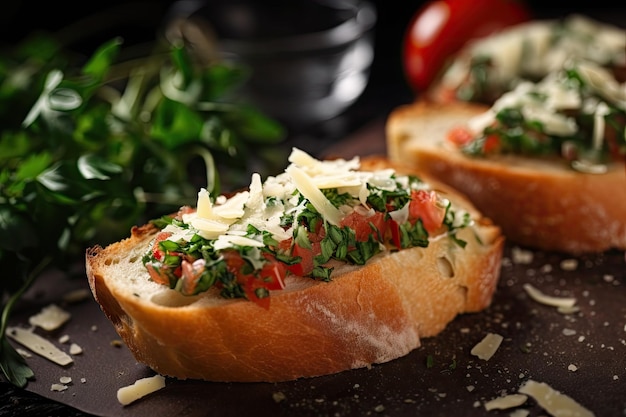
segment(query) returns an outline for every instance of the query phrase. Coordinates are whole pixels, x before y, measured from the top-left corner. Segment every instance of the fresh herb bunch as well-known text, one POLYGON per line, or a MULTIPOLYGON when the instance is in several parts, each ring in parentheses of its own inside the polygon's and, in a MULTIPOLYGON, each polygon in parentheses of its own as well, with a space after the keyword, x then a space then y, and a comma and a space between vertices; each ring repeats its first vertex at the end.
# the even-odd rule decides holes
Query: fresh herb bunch
POLYGON ((273 146, 283 139, 283 127, 252 107, 237 100, 234 91, 248 78, 245 70, 220 62, 200 63, 187 46, 157 42, 154 51, 138 59, 121 61, 123 41, 116 38, 101 45, 90 58, 78 61, 50 37, 31 37, 14 50, 0 56, 0 280, 2 311, 0 326, 0 366, 5 376, 15 385, 24 386, 33 373, 5 338, 5 333, 10 313, 19 297, 47 267, 67 268, 83 261, 86 247, 93 244, 108 244, 127 235, 131 226, 176 210, 181 206, 195 203, 199 187, 205 187, 216 196, 224 186, 235 188, 248 183, 250 170, 269 172, 276 169, 264 154, 277 154, 273 146))

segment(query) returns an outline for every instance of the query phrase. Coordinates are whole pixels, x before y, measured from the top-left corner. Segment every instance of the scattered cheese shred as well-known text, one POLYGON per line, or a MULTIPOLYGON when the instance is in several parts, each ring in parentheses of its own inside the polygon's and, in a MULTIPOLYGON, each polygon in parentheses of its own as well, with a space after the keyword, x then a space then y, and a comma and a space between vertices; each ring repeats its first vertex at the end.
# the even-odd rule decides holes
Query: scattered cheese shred
POLYGON ((490 411, 496 409, 505 409, 517 407, 525 403, 529 396, 522 394, 512 394, 492 399, 484 404, 485 410, 490 411))
POLYGON ((578 403, 570 397, 554 389, 546 383, 538 382, 533 380, 529 380, 521 386, 518 391, 535 399, 539 405, 551 415, 555 417, 594 417, 595 414, 578 403))
POLYGON ((68 365, 73 362, 73 359, 66 353, 44 338, 36 334, 31 330, 15 327, 9 327, 5 333, 12 339, 26 347, 35 353, 49 360, 62 366, 68 365))
POLYGON ((50 390, 51 391, 55 391, 60 392, 64 391, 68 389, 68 386, 63 384, 55 383, 51 385, 50 390))
POLYGON ((534 300, 540 303, 550 306, 562 308, 570 308, 574 306, 576 302, 576 298, 570 297, 556 297, 547 295, 543 293, 535 287, 528 283, 525 283, 523 287, 529 296, 534 300))
POLYGON ((488 333, 481 341, 472 348, 471 354, 480 358, 486 361, 490 359, 495 353, 499 347, 503 339, 501 335, 493 333, 488 333))
POLYGON ((302 170, 296 166, 292 165, 285 170, 292 178, 301 194, 308 199, 318 212, 322 214, 331 224, 338 225, 342 218, 342 214, 326 197, 314 183, 310 177, 302 170))
POLYGON ((68 320, 70 319, 71 315, 66 311, 54 304, 50 304, 42 309, 38 314, 34 315, 29 318, 29 324, 40 327, 45 330, 48 331, 56 330, 68 320))
POLYGON ((118 389, 117 396, 118 401, 123 405, 127 405, 147 395, 165 387, 165 378, 159 374, 150 377, 139 379, 132 384, 118 389))

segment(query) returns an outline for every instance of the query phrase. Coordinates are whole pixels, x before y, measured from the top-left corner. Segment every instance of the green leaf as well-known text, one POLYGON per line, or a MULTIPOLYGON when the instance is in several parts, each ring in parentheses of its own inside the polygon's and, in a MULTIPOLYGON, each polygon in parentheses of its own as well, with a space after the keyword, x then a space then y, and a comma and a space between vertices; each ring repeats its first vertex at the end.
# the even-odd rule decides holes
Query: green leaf
POLYGON ((0 339, 0 368, 9 381, 13 384, 21 388, 25 387, 28 381, 28 379, 33 377, 34 373, 32 370, 27 364, 24 358, 14 349, 5 336, 0 339))
POLYGON ((280 124, 254 108, 250 107, 241 107, 238 111, 238 129, 242 135, 248 138, 253 143, 264 143, 268 144, 277 143, 285 138, 285 128, 280 124))
POLYGON ((9 343, 7 339, 6 332, 8 325, 8 320, 11 312, 15 304, 26 290, 31 286, 34 281, 47 266, 51 261, 51 257, 45 257, 34 267, 26 277, 22 286, 11 296, 3 307, 0 319, 0 368, 10 382, 20 387, 24 387, 27 383, 27 379, 33 377, 34 373, 27 365, 25 361, 9 343))
POLYGON ((191 84, 194 79, 194 70, 192 62, 188 53, 186 49, 182 46, 173 46, 171 53, 172 61, 182 77, 177 78, 182 78, 181 89, 186 89, 191 84))
POLYGON ((101 81, 105 79, 112 65, 119 53, 120 48, 122 44, 122 38, 115 38, 100 46, 94 53, 82 69, 83 74, 92 76, 96 80, 101 81))
POLYGON ((86 154, 80 156, 78 160, 78 168, 80 172, 85 179, 90 179, 107 180, 111 178, 110 174, 118 174, 123 171, 122 167, 96 155, 92 154, 86 154))
POLYGON ((44 172, 50 165, 52 161, 52 155, 48 152, 45 151, 37 154, 30 155, 24 159, 24 160, 18 168, 15 175, 15 180, 31 180, 44 172))
POLYGON ((202 128, 204 123, 200 116, 187 106, 179 102, 164 98, 155 111, 152 128, 150 133, 153 138, 160 141, 169 149, 173 149, 179 146, 197 139, 200 137, 202 128))

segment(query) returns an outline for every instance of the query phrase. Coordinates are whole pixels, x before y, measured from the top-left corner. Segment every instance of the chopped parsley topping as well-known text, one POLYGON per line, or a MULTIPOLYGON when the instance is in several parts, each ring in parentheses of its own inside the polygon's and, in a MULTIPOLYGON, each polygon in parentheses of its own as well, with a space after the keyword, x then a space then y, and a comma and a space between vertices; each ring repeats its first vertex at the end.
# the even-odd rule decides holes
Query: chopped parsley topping
MULTIPOLYGON (((339 224, 331 223, 317 207, 326 207, 318 201, 314 204, 297 189, 286 174, 270 178, 263 187, 250 187, 249 195, 238 196, 244 207, 232 207, 227 199, 214 206, 199 195, 198 210, 184 208, 175 216, 166 216, 152 222, 159 230, 150 249, 142 260, 152 280, 189 296, 208 291, 215 291, 225 298, 247 298, 267 308, 271 291, 283 289, 286 276, 293 275, 324 281, 331 281, 335 261, 362 266, 382 251, 394 251, 412 247, 428 247, 430 236, 447 234, 462 248, 466 243, 456 237, 456 231, 472 224, 468 212, 453 210, 451 203, 432 191, 419 178, 412 176, 399 176, 389 171, 371 173, 356 171, 349 167, 344 169, 347 178, 345 186, 321 188, 321 196, 344 216, 339 224), (360 186, 355 186, 354 178, 360 178, 360 186), (226 223, 226 233, 218 227, 226 223)), ((311 178, 325 173, 319 174, 313 169, 311 178)), ((326 163, 319 162, 318 170, 326 163)))
POLYGON ((561 158, 577 170, 592 173, 602 173, 606 171, 606 165, 612 162, 626 160, 626 93, 614 91, 609 73, 591 64, 581 64, 568 67, 536 84, 523 83, 497 101, 489 111, 493 116, 489 123, 472 136, 471 140, 455 141, 466 154, 474 156, 483 156, 491 154, 513 154, 537 157, 561 158))

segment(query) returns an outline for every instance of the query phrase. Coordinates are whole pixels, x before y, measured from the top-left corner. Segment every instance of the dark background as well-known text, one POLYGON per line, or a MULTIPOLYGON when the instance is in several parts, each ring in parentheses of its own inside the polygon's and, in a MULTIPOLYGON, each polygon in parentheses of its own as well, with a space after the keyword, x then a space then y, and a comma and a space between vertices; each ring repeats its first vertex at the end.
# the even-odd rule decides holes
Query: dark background
MULTIPOLYGON (((121 35, 127 44, 154 40, 173 5, 181 2, 169 0, 153 1, 109 1, 105 2, 91 1, 74 2, 64 1, 37 2, 33 1, 15 1, 5 2, 0 13, 0 45, 14 43, 35 29, 44 29, 56 32, 82 18, 86 23, 84 27, 85 37, 76 45, 77 49, 88 52, 95 46, 113 36, 121 35), (83 18, 97 15, 108 15, 107 26, 101 25, 102 19, 88 21, 83 18)), ((380 91, 387 90, 389 94, 400 94, 400 101, 404 101, 410 92, 401 69, 401 51, 402 39, 412 16, 426 2, 415 0, 369 0, 377 9, 377 24, 375 30, 375 58, 370 79, 373 86, 380 86, 380 91)), ((538 18, 563 16, 572 13, 579 12, 607 20, 616 19, 613 12, 620 9, 614 1, 598 0, 576 5, 571 1, 537 0, 526 0, 525 3, 538 18)), ((613 22, 623 26, 626 22, 613 22)))
MULTIPOLYGON (((0 46, 9 47, 36 29, 43 29, 62 36, 66 27, 73 27, 73 31, 82 35, 71 44, 72 49, 87 54, 102 43, 116 36, 124 38, 125 46, 137 44, 148 44, 156 39, 175 6, 179 8, 182 3, 193 3, 199 0, 174 1, 157 0, 153 1, 86 1, 80 2, 58 1, 39 2, 31 1, 15 1, 5 2, 0 13, 0 46)), ((413 16, 427 2, 418 0, 368 0, 376 7, 377 21, 374 31, 374 60, 371 70, 368 87, 357 103, 345 114, 321 126, 308 126, 306 131, 290 132, 295 145, 312 152, 305 144, 313 142, 321 152, 328 144, 334 143, 372 119, 383 117, 395 106, 412 100, 415 96, 404 76, 402 65, 402 39, 413 16)), ((625 27, 626 23, 618 20, 625 14, 613 1, 597 0, 576 5, 571 2, 548 0, 528 0, 524 2, 536 18, 553 18, 575 13, 581 13, 625 27)), ((274 6, 282 1, 291 3, 304 0, 259 0, 259 4, 274 6)))

